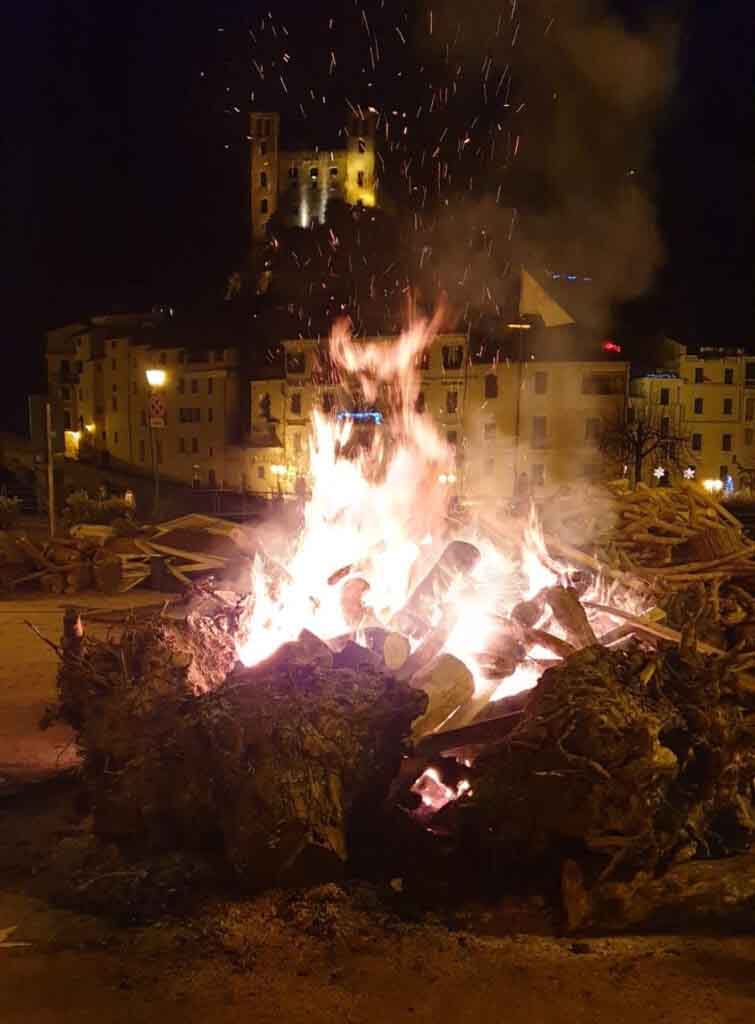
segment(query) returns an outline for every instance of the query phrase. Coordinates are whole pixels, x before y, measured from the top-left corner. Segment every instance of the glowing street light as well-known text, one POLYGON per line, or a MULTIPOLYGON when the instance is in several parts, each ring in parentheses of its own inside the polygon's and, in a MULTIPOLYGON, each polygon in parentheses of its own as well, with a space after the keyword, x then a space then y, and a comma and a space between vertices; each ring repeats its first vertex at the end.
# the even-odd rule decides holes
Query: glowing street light
POLYGON ((154 389, 158 389, 164 386, 167 379, 167 375, 165 370, 158 368, 148 368, 145 372, 146 379, 150 387, 154 389))
POLYGON ((719 479, 707 479, 703 481, 703 488, 709 493, 720 493, 723 489, 723 482, 719 479))

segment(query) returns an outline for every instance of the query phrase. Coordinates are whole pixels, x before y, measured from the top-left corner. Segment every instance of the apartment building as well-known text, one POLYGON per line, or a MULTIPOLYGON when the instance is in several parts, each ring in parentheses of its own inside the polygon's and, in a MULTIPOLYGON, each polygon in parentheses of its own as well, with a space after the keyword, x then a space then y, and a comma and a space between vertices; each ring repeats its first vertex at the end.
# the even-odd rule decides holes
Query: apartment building
MULTIPOLYGON (((730 475, 736 485, 750 481, 755 470, 755 359, 740 348, 702 347, 691 351, 677 342, 666 339, 661 348, 661 369, 633 378, 630 388, 630 403, 635 415, 645 416, 662 430, 684 439, 685 457, 700 479, 725 479, 730 475)), ((645 478, 650 479, 655 463, 650 459, 644 467, 645 478)), ((671 477, 679 473, 679 467, 667 466, 671 477)))
MULTIPOLYGON (((536 495, 544 496, 553 488, 576 477, 595 478, 615 472, 597 449, 602 430, 620 421, 625 411, 629 367, 613 346, 607 349, 598 341, 580 339, 577 331, 566 327, 550 329, 524 321, 496 346, 479 346, 462 334, 440 334, 418 360, 420 384, 416 411, 429 414, 456 454, 456 469, 449 490, 470 500, 511 496, 523 474, 536 495)), ((250 489, 261 494, 290 493, 307 488, 309 467, 309 423, 313 411, 351 417, 362 432, 386 430, 385 403, 379 398, 372 408, 363 408, 354 383, 331 366, 324 343, 313 338, 284 341, 285 361, 282 374, 250 381, 252 467, 250 489)), ((390 343, 394 338, 369 338, 364 343, 390 343)))
POLYGON ((93 461, 102 466, 120 467, 146 473, 153 472, 155 461, 163 478, 205 487, 243 487, 245 452, 240 443, 240 393, 238 348, 218 340, 208 343, 194 333, 170 327, 160 316, 97 316, 85 324, 75 324, 49 333, 47 346, 48 386, 52 407, 56 450, 72 458, 93 461), (163 413, 160 427, 150 415, 151 390, 146 379, 147 369, 162 369, 166 379, 159 391, 163 413))

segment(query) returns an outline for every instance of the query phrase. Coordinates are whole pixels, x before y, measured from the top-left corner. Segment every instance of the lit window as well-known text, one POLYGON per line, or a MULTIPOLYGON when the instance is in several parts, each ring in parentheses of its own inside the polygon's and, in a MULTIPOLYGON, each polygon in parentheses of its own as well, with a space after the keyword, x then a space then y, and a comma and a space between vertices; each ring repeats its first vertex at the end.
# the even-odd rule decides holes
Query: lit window
POLYGON ((319 171, 318 167, 314 166, 310 168, 310 176, 312 180, 317 180, 319 175, 319 171))

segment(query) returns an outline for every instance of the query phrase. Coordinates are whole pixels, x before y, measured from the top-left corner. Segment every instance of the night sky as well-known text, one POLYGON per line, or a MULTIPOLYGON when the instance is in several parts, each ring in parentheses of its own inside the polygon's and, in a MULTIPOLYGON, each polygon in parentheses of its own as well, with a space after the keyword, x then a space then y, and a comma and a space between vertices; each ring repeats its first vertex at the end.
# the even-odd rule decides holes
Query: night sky
MULTIPOLYGON (((542 196, 550 194, 550 212, 539 220, 548 232, 559 207, 558 231, 572 230, 574 211, 595 200, 603 221, 610 221, 618 173, 631 162, 605 134, 589 135, 594 99, 597 125, 610 126, 612 105, 620 104, 634 149, 647 224, 629 224, 616 245, 622 251, 611 286, 619 303, 618 317, 641 337, 664 328, 681 340, 753 345, 753 121, 755 21, 749 0, 716 4, 519 0, 520 32, 503 22, 499 52, 492 26, 499 8, 511 23, 511 4, 450 0, 408 5, 377 0, 336 5, 279 3, 267 22, 268 5, 236 2, 110 4, 96 0, 40 0, 5 11, 4 96, 6 101, 3 343, 7 352, 2 428, 22 428, 25 393, 41 386, 43 330, 92 313, 164 303, 180 307, 202 295, 218 295, 228 274, 244 260, 248 234, 245 113, 251 98, 280 110, 292 141, 308 134, 311 145, 341 122, 346 100, 407 109, 415 122, 404 137, 398 120, 391 122, 393 166, 427 167, 446 117, 449 167, 457 183, 475 177, 465 199, 497 186, 480 155, 498 129, 501 139, 521 137, 521 153, 500 172, 504 199, 542 212, 542 196), (625 80, 582 46, 573 64, 554 53, 547 7, 561 15, 565 6, 589 28, 608 24, 628 46, 642 40, 640 81, 625 80), (457 78, 453 104, 429 114, 430 84, 446 73, 457 78), (494 84, 506 89, 510 75, 512 98, 525 109, 506 112, 496 130, 494 84), (651 110, 643 83, 647 75, 658 77, 651 110), (555 90, 563 97, 557 118, 548 104, 555 90), (652 250, 644 267, 636 248, 652 250), (444 38, 454 51, 444 65, 444 38), (645 246, 643 231, 659 236, 645 246)), ((613 244, 595 228, 584 243, 587 260, 613 244)), ((504 230, 493 212, 491 231, 504 230)))

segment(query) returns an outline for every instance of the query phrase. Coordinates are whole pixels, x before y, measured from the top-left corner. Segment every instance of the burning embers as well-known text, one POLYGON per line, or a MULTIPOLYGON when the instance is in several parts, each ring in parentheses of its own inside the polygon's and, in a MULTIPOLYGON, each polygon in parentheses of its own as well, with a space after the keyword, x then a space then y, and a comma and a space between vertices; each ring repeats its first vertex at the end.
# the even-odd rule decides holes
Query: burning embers
POLYGON ((419 356, 432 340, 435 325, 420 323, 393 344, 355 342, 342 324, 333 331, 329 355, 365 406, 378 407, 383 416, 366 443, 350 447, 352 419, 313 414, 310 441, 311 496, 305 508, 303 529, 288 545, 272 545, 254 563, 248 608, 241 622, 240 660, 249 667, 260 664, 307 629, 342 657, 348 643, 352 664, 361 656, 429 693, 430 706, 415 736, 470 722, 485 704, 533 687, 544 669, 595 640, 595 632, 582 607, 577 591, 567 586, 574 574, 551 559, 536 521, 512 521, 505 536, 480 524, 464 525, 447 515, 448 488, 440 481, 456 468, 454 451, 439 434, 429 414, 417 412, 419 356))

